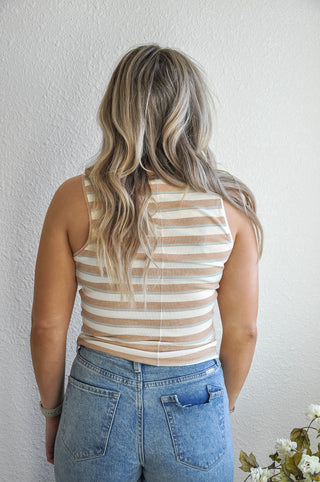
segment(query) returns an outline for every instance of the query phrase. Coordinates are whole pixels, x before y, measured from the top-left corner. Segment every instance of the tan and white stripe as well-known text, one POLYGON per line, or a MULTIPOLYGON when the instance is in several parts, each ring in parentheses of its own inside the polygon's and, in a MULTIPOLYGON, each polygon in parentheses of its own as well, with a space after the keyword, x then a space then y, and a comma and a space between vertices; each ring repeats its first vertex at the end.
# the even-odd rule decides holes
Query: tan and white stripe
MULTIPOLYGON (((89 237, 84 246, 74 254, 77 281, 81 288, 82 328, 77 340, 78 344, 130 360, 159 366, 164 365, 176 366, 194 364, 217 357, 215 333, 212 320, 215 301, 224 266, 231 253, 233 246, 233 239, 227 220, 221 196, 215 193, 205 193, 197 192, 190 188, 184 197, 184 191, 159 179, 151 179, 152 199, 149 205, 155 221, 158 235, 158 246, 148 272, 146 309, 144 304, 143 285, 143 270, 146 257, 140 247, 133 262, 132 269, 132 280, 135 292, 136 308, 130 309, 127 300, 121 301, 120 293, 110 289, 110 278, 100 275, 96 258, 94 241, 89 237), (157 206, 160 210, 155 213, 157 206)), ((86 196, 91 227, 98 213, 93 209, 94 193, 89 179, 83 174, 83 188, 86 196)))

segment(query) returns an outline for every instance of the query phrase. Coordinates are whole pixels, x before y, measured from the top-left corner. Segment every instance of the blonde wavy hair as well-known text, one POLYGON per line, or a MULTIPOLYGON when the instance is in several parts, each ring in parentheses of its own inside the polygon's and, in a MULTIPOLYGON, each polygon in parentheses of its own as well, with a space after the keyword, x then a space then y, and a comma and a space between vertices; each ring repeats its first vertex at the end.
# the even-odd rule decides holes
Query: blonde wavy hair
POLYGON ((107 273, 112 285, 120 290, 121 300, 126 292, 131 307, 135 304, 133 287, 131 279, 132 261, 141 245, 147 260, 144 270, 144 294, 146 294, 146 275, 158 241, 149 204, 152 192, 149 183, 148 171, 153 172, 155 176, 175 186, 198 191, 218 193, 246 215, 253 225, 257 242, 259 260, 263 253, 263 229, 256 213, 256 203, 254 195, 244 183, 225 170, 217 169, 215 158, 209 147, 212 131, 211 110, 214 106, 213 99, 204 79, 205 75, 201 67, 192 59, 176 49, 162 48, 156 44, 140 45, 128 51, 119 62, 112 75, 98 112, 98 118, 103 134, 102 146, 93 164, 85 169, 85 174, 90 180, 96 195, 95 208, 98 214, 92 225, 92 238, 96 243, 97 257, 100 274, 107 273))

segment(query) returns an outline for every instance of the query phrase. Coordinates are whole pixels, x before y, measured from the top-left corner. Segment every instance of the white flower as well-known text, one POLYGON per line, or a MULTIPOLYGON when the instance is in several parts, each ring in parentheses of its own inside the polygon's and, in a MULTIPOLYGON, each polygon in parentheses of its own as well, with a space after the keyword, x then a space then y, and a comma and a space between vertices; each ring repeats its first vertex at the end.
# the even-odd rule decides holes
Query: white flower
POLYGON ((320 405, 312 404, 310 404, 306 413, 306 415, 309 420, 314 420, 312 419, 316 418, 320 417, 320 405))
POLYGON ((251 468, 250 470, 252 482, 267 482, 268 479, 271 475, 268 469, 263 469, 260 467, 256 468, 251 468))
POLYGON ((303 473, 304 477, 305 476, 316 474, 320 471, 320 462, 318 457, 316 456, 311 456, 303 454, 298 466, 303 473))
POLYGON ((276 450, 278 453, 282 463, 283 462, 285 461, 286 453, 290 456, 294 455, 294 449, 298 448, 297 447, 297 443, 292 441, 288 439, 277 439, 275 446, 276 450))

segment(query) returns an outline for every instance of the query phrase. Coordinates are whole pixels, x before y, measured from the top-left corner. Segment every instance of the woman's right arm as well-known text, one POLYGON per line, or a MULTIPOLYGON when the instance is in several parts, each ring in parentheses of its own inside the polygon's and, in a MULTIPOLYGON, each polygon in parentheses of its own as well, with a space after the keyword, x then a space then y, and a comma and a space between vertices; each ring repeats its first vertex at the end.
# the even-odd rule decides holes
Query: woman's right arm
POLYGON ((223 332, 219 356, 222 367, 229 400, 229 410, 234 407, 238 396, 247 377, 253 358, 257 337, 257 328, 256 323, 258 308, 259 283, 258 278, 258 250, 254 230, 249 219, 229 202, 225 202, 226 212, 228 219, 233 226, 235 232, 233 249, 225 266, 218 290, 218 302, 223 332))

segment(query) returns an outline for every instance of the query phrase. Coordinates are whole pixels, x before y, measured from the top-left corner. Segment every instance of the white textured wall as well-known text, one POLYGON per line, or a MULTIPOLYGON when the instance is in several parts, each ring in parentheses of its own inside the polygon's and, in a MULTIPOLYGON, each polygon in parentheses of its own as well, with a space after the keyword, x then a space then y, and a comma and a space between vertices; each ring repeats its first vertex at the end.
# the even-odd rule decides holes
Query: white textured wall
MULTIPOLYGON (((1 64, 1 194, 2 262, 1 291, 1 415, 0 481, 54 481, 53 466, 46 462, 44 440, 44 419, 39 410, 39 397, 32 369, 29 341, 34 268, 42 224, 49 203, 57 187, 66 179, 82 172, 89 158, 95 154, 99 146, 100 134, 95 120, 98 107, 111 73, 126 50, 141 43, 157 42, 164 46, 177 47, 198 60, 207 72, 211 88, 218 99, 213 144, 219 164, 244 180, 255 193, 260 217, 265 229, 265 250, 260 266, 259 336, 253 365, 238 401, 232 423, 237 468, 240 448, 255 452, 261 464, 267 464, 276 437, 288 437, 291 427, 305 424, 304 411, 308 403, 320 403, 319 311, 320 128, 320 2, 316 0, 174 0, 117 0, 2 0, 0 6, 1 64)), ((78 297, 68 334, 67 375, 75 353, 75 341, 80 328, 79 301, 78 297)), ((241 482, 246 475, 236 468, 235 480, 241 482)), ((218 312, 216 316, 217 330, 220 334, 218 312)))

